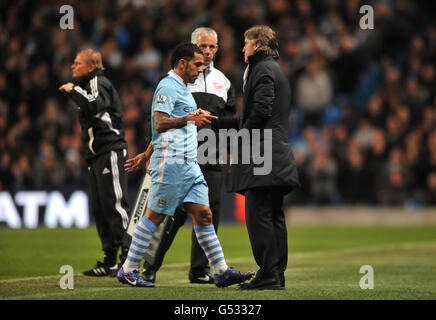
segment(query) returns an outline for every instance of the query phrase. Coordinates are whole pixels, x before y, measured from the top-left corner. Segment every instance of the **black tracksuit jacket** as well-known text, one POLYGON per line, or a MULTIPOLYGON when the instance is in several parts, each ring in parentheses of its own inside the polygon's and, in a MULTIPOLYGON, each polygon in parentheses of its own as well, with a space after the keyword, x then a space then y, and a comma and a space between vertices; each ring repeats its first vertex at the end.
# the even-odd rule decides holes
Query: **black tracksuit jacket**
POLYGON ((112 84, 103 74, 102 70, 95 70, 95 71, 77 81, 70 93, 71 98, 79 106, 79 119, 82 129, 82 140, 85 153, 85 158, 88 163, 94 158, 102 154, 112 150, 127 149, 127 144, 124 138, 124 132, 122 124, 122 106, 117 92, 112 84))

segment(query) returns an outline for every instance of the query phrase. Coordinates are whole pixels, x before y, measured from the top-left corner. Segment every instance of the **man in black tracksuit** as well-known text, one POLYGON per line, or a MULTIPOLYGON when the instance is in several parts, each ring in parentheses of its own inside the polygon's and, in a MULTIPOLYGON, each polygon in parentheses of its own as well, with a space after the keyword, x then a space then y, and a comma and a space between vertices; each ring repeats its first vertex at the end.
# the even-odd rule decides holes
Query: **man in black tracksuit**
POLYGON ((89 276, 115 276, 118 269, 117 260, 117 253, 121 246, 121 263, 127 255, 131 238, 125 233, 129 218, 128 214, 129 210, 127 200, 127 175, 124 169, 124 164, 127 159, 127 144, 125 140, 122 119, 123 111, 118 94, 112 84, 103 74, 103 69, 101 54, 95 50, 87 49, 78 53, 72 66, 73 76, 75 83, 66 83, 58 89, 62 92, 66 92, 77 105, 79 110, 79 121, 82 128, 82 141, 89 174, 92 210, 104 253, 104 262, 98 262, 96 267, 82 274, 89 276))
MULTIPOLYGON (((214 67, 213 62, 214 57, 218 49, 218 37, 215 31, 209 28, 198 28, 191 34, 191 42, 198 45, 204 54, 205 64, 203 72, 193 84, 189 84, 188 87, 196 101, 197 107, 208 111, 212 114, 224 117, 231 117, 236 112, 235 101, 235 93, 233 87, 230 82, 223 73, 214 67)), ((187 218, 187 212, 177 209, 176 214, 168 220, 163 238, 156 241, 152 239, 152 246, 157 246, 153 264, 147 262, 147 254, 143 275, 146 280, 150 282, 155 282, 156 272, 161 266, 164 256, 171 244, 178 230, 185 222, 187 218)), ((222 173, 222 167, 218 164, 199 164, 209 188, 209 202, 213 217, 213 224, 217 233, 220 215, 220 199, 223 180, 222 173)), ((189 275, 190 282, 204 284, 213 282, 208 261, 202 249, 198 243, 194 230, 192 233, 191 264, 189 275)), ((218 154, 217 150, 208 150, 214 152, 218 163, 218 154)))

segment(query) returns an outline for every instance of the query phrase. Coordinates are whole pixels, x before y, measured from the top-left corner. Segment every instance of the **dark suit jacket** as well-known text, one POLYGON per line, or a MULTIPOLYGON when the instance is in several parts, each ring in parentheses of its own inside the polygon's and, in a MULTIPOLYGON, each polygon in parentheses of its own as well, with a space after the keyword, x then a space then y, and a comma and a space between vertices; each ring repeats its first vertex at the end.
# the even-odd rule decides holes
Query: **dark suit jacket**
POLYGON ((243 149, 242 143, 247 140, 239 139, 237 164, 231 164, 231 181, 230 191, 244 194, 245 190, 256 187, 275 186, 283 187, 283 192, 288 193, 300 185, 295 160, 288 140, 288 122, 291 100, 289 83, 278 62, 272 57, 260 51, 249 57, 249 71, 244 90, 244 104, 241 118, 225 119, 221 118, 212 122, 212 128, 216 130, 220 128, 235 128, 241 133, 242 129, 246 129, 250 132, 251 152, 248 165, 243 163, 243 158, 248 156, 243 149), (260 151, 263 152, 264 162, 259 164, 259 158, 253 157, 253 147, 260 144, 260 151), (253 170, 263 168, 264 173, 256 175, 253 170), (260 140, 255 134, 253 129, 258 129, 260 140), (264 163, 270 161, 270 166, 264 163), (269 172, 268 167, 272 168, 269 172))

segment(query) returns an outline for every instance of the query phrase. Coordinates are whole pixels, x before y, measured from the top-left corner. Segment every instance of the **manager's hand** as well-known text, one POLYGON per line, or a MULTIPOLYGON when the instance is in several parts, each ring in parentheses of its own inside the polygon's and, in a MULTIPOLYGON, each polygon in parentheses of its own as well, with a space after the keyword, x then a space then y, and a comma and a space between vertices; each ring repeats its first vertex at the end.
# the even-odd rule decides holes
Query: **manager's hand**
POLYGON ((199 108, 193 113, 197 115, 204 114, 210 115, 211 113, 209 111, 199 108))

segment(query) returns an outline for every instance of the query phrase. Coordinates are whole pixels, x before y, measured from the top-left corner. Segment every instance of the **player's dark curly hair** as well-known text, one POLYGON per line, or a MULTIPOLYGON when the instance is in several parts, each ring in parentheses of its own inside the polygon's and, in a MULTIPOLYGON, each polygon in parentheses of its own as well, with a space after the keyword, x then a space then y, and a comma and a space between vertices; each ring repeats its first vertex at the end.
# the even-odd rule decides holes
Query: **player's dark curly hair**
POLYGON ((203 55, 203 54, 200 48, 195 44, 193 44, 189 42, 184 42, 180 44, 173 50, 173 52, 171 58, 171 68, 174 68, 181 59, 191 60, 194 56, 195 52, 196 53, 203 55))

